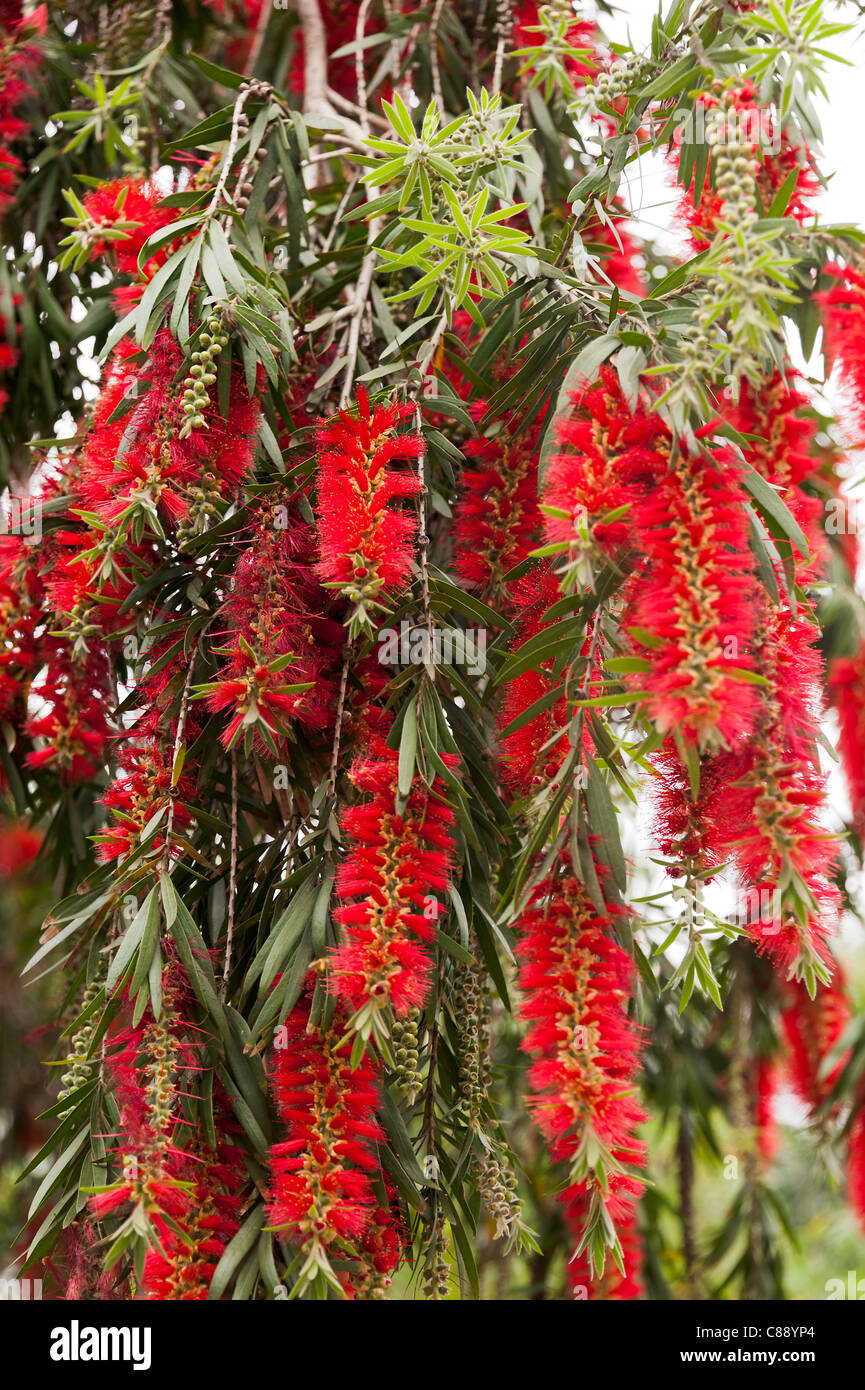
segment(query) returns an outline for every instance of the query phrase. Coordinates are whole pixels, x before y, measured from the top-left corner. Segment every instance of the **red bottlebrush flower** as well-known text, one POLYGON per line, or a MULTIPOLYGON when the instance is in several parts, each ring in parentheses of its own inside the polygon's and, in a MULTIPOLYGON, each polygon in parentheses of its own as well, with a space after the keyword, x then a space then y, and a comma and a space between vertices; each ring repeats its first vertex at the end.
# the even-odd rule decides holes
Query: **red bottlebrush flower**
POLYGON ((379 1168, 374 1146, 385 1139, 377 1117, 379 1102, 378 1078, 371 1062, 365 1058, 353 1069, 349 1062, 350 1047, 337 1018, 328 1030, 309 1027, 309 999, 301 999, 278 1036, 273 1056, 273 1089, 278 1112, 287 1129, 287 1139, 272 1146, 270 1157, 272 1178, 269 1217, 273 1226, 304 1243, 358 1247, 377 1213, 372 1181, 379 1168))
POLYGON ((412 545, 417 529, 417 520, 405 511, 392 505, 395 500, 417 496, 423 486, 416 473, 399 472, 388 466, 397 461, 418 460, 423 454, 423 440, 418 432, 396 434, 396 425, 414 415, 413 406, 392 404, 371 408, 364 388, 358 388, 356 415, 344 411, 320 424, 317 438, 319 467, 317 513, 321 557, 318 572, 325 581, 355 603, 355 615, 368 619, 368 607, 406 584, 412 561, 412 545))
POLYGON ((200 511, 203 492, 211 502, 233 492, 247 477, 254 453, 260 410, 238 374, 233 375, 227 419, 222 418, 215 397, 201 410, 206 426, 180 438, 182 414, 182 383, 175 380, 184 359, 167 330, 157 336, 146 366, 138 366, 128 344, 119 345, 83 451, 80 485, 83 504, 115 527, 122 525, 129 529, 135 512, 156 513, 171 525, 189 521, 191 512, 200 511), (112 411, 123 397, 137 398, 138 404, 119 420, 111 421, 112 411))
POLYGON ((840 967, 835 963, 836 976, 831 984, 820 987, 813 1000, 800 982, 794 982, 787 986, 787 1000, 781 1016, 782 1026, 789 1050, 786 1059, 787 1072, 794 1091, 810 1110, 818 1109, 830 1093, 846 1060, 843 1056, 830 1071, 824 1074, 823 1063, 836 1046, 849 1021, 850 1005, 840 967))
POLYGON ((738 402, 725 413, 730 423, 749 439, 744 450, 746 459, 780 494, 808 541, 808 560, 793 551, 798 583, 805 589, 822 577, 827 560, 826 536, 823 527, 820 501, 802 490, 801 484, 818 473, 821 461, 811 454, 817 426, 808 398, 793 387, 780 372, 757 388, 745 379, 741 382, 738 402))
POLYGON ((737 827, 730 845, 744 893, 757 901, 749 904, 747 921, 757 948, 790 977, 806 978, 811 970, 824 970, 829 959, 826 941, 837 913, 837 892, 829 877, 836 855, 835 842, 821 822, 826 780, 815 756, 819 714, 820 655, 813 644, 816 633, 811 623, 778 609, 769 615, 755 650, 755 664, 768 683, 759 688, 760 714, 753 740, 730 765, 731 776, 726 795, 731 823, 737 827))
MULTIPOLYGON (((391 1282, 391 1276, 402 1260, 408 1243, 408 1236, 399 1217, 391 1210, 377 1207, 359 1241, 360 1273, 350 1274, 345 1286, 348 1292, 365 1299, 381 1298, 391 1282)), ((385 1185, 393 1207, 396 1199, 392 1186, 386 1178, 385 1185)))
POLYGON ((598 381, 571 396, 571 412, 556 422, 556 438, 561 450, 550 459, 544 479, 541 500, 547 542, 563 546, 563 563, 580 587, 590 584, 600 563, 616 560, 633 536, 633 505, 642 492, 654 486, 657 476, 666 470, 670 439, 669 431, 658 414, 638 402, 633 405, 625 399, 615 370, 602 366, 598 381))
POLYGON ((332 600, 314 576, 314 531, 300 518, 296 498, 287 495, 282 501, 276 496, 260 506, 252 517, 250 542, 239 559, 225 611, 225 648, 229 658, 208 700, 209 709, 234 709, 234 715, 222 738, 227 747, 255 715, 277 739, 286 721, 295 719, 311 734, 328 730, 335 708, 336 682, 343 641, 343 626, 328 615, 332 600), (312 688, 287 695, 285 686, 307 684, 312 688))
POLYGON ((94 256, 108 257, 120 273, 145 282, 164 263, 171 249, 170 245, 155 252, 139 270, 139 251, 154 233, 176 220, 178 211, 163 206, 159 189, 148 180, 127 178, 103 184, 89 192, 84 198, 84 206, 95 232, 104 228, 108 234, 101 238, 94 234, 91 244, 94 256))
POLYGON ((47 6, 41 5, 29 16, 21 16, 20 7, 13 7, 4 21, 4 31, 0 36, 0 216, 12 204, 22 165, 9 146, 25 132, 27 126, 16 114, 22 103, 33 93, 24 76, 37 66, 40 60, 40 49, 32 41, 45 35, 47 23, 47 6))
POLYGON ((848 396, 851 414, 856 425, 860 430, 865 428, 865 275, 852 267, 829 264, 823 269, 835 282, 832 288, 818 295, 817 300, 823 311, 825 349, 828 362, 832 367, 839 365, 841 382, 848 396))
POLYGON ((213 713, 231 709, 234 713, 220 738, 226 748, 230 748, 244 729, 259 723, 271 734, 282 736, 286 730, 286 723, 297 714, 303 698, 309 693, 305 690, 296 691, 281 671, 258 660, 253 652, 241 649, 232 664, 237 673, 232 677, 224 677, 208 686, 207 706, 213 713))
MULTIPOLYGON (((644 1292, 641 1280, 642 1250, 636 1219, 632 1213, 619 1222, 617 1232, 621 1246, 624 1271, 615 1260, 608 1260, 601 1275, 593 1271, 585 1251, 572 1255, 567 1264, 567 1277, 571 1296, 577 1301, 622 1301, 639 1299, 644 1292)), ((570 1201, 566 1213, 567 1224, 575 1240, 579 1243, 589 1214, 588 1204, 583 1194, 570 1201)))
POLYGON ((206 1299, 218 1258, 239 1227, 247 1183, 240 1152, 231 1140, 239 1132, 218 1079, 213 1089, 213 1123, 217 1145, 212 1149, 197 1125, 188 1118, 179 1101, 183 1071, 201 1068, 206 1037, 189 1021, 194 999, 184 972, 172 955, 163 970, 163 1012, 157 1023, 148 1010, 139 1025, 123 1029, 113 1038, 107 1066, 121 1111, 116 1156, 124 1175, 108 1190, 90 1198, 90 1210, 99 1220, 131 1204, 155 1238, 145 1257, 142 1286, 148 1297, 169 1300, 206 1299))
POLYGON ((759 1151, 765 1164, 770 1163, 778 1149, 779 1137, 774 1112, 774 1103, 778 1089, 780 1069, 776 1058, 761 1055, 758 1060, 754 1118, 759 1151))
POLYGON ((840 735, 839 748, 851 802, 854 829, 861 839, 865 839, 865 640, 853 657, 840 657, 831 663, 829 674, 829 690, 838 715, 840 735))
POLYGON ((46 739, 45 745, 28 754, 27 761, 31 768, 52 767, 65 782, 89 781, 103 764, 110 730, 106 717, 107 697, 107 670, 102 656, 80 663, 73 661, 69 645, 56 642, 45 675, 33 689, 44 703, 43 710, 36 713, 26 722, 25 731, 31 739, 46 739))
POLYGON ((395 809, 398 755, 383 747, 374 757, 358 759, 350 773, 354 787, 369 798, 343 811, 342 826, 350 850, 338 869, 336 886, 342 905, 335 917, 341 927, 341 942, 329 955, 329 981, 332 992, 357 1010, 369 1007, 372 1018, 388 1004, 400 1018, 425 1002, 432 961, 424 945, 434 938, 441 909, 439 898, 447 893, 453 852, 453 812, 440 800, 442 787, 438 779, 431 792, 416 782, 401 813, 395 809))
POLYGON ((562 863, 560 870, 536 888, 530 906, 518 923, 519 941, 517 950, 524 1001, 521 1014, 530 1024, 522 1047, 534 1058, 529 1077, 536 1096, 529 1103, 535 1122, 548 1140, 552 1159, 569 1165, 570 1174, 562 1199, 568 1204, 585 1201, 588 1221, 599 1207, 614 1221, 627 1216, 643 1185, 627 1170, 645 1163, 645 1148, 635 1131, 645 1117, 634 1096, 641 1049, 640 1033, 627 1016, 627 1001, 632 992, 634 968, 630 958, 612 938, 610 918, 597 913, 586 891, 562 863))
MULTIPOLYGON (((567 738, 568 718, 567 692, 554 671, 554 659, 549 659, 508 682, 497 721, 503 731, 524 714, 538 701, 557 689, 561 692, 553 703, 523 723, 520 728, 502 735, 500 748, 503 776, 515 794, 527 795, 545 783, 554 784, 570 748, 567 738)), ((517 629, 522 646, 545 629, 544 613, 561 597, 558 585, 551 570, 545 565, 524 581, 517 581, 513 587, 514 608, 522 614, 517 629)), ((602 674, 597 668, 582 690, 594 693, 594 679, 602 674)), ((588 656, 592 646, 592 636, 589 632, 583 646, 583 655, 588 656)), ((590 737, 586 733, 583 745, 588 752, 594 751, 590 737)))
POLYGON ((701 759, 700 782, 697 797, 693 796, 689 772, 670 737, 663 747, 652 756, 652 766, 655 774, 651 786, 656 812, 658 846, 662 853, 681 863, 689 860, 703 868, 719 866, 727 857, 740 826, 731 811, 726 792, 738 769, 736 758, 728 752, 701 759))
POLYGON ((848 1199, 864 1231, 865 1229, 865 1107, 860 1099, 860 1108, 849 1133, 847 1142, 848 1148, 848 1199))
MULTIPOLYGON (((145 828, 156 813, 168 806, 170 799, 172 767, 172 748, 161 745, 159 739, 145 739, 138 751, 133 744, 125 750, 124 768, 101 798, 101 803, 113 812, 113 820, 97 837, 97 857, 102 863, 125 859, 138 847, 145 828)), ((176 792, 179 800, 189 800, 194 793, 193 782, 187 777, 182 777, 177 785, 176 792)), ((174 822, 180 828, 189 825, 193 817, 175 801, 174 822)), ((161 853, 164 843, 163 835, 155 834, 150 853, 155 857, 161 853)))
POLYGON ((755 620, 753 562, 749 548, 744 497, 734 456, 726 452, 690 453, 680 446, 650 491, 633 508, 636 545, 641 559, 631 583, 624 625, 634 638, 634 652, 645 660, 648 668, 633 681, 647 692, 647 708, 661 733, 676 729, 688 740, 706 750, 738 746, 752 729, 756 708, 754 689, 739 673, 751 670, 755 620))
POLYGON ((238 1127, 227 1118, 228 1104, 218 1084, 215 1095, 216 1148, 210 1148, 200 1131, 192 1130, 184 1136, 183 1147, 172 1155, 168 1167, 188 1185, 179 1229, 158 1217, 155 1221, 159 1238, 159 1249, 150 1249, 145 1257, 142 1282, 148 1298, 169 1301, 207 1300, 216 1266, 226 1246, 239 1229, 247 1184, 240 1151, 226 1136, 238 1127))
MULTIPOLYGON (((117 1301, 129 1297, 128 1280, 123 1280, 118 1283, 112 1272, 104 1267, 98 1248, 99 1233, 96 1224, 90 1220, 84 1220, 67 1228, 62 1237, 63 1255, 60 1267, 69 1270, 64 1297, 66 1301, 117 1301)), ((52 1267, 53 1260, 47 1266, 52 1267)))
POLYGON ((464 449, 466 458, 475 461, 476 466, 465 469, 462 475, 462 495, 454 511, 454 569, 464 582, 494 601, 508 599, 502 580, 505 574, 524 560, 539 542, 541 518, 537 498, 537 430, 531 430, 512 438, 505 432, 495 437, 469 440, 464 449))
POLYGON ((20 536, 0 536, 0 716, 17 726, 24 720, 30 686, 42 664, 42 642, 35 636, 44 603, 44 588, 39 563, 39 553, 20 536))
POLYGON ((42 847, 42 837, 40 833, 25 826, 0 822, 0 875, 7 877, 27 871, 42 847))

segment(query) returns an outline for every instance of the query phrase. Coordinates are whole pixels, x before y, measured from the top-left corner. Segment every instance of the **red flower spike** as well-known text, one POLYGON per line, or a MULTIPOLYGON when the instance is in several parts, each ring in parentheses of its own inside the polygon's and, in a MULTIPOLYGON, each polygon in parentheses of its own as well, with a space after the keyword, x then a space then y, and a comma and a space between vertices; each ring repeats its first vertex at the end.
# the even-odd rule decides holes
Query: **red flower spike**
MULTIPOLYGON (((585 1251, 572 1255, 567 1264, 567 1278, 571 1296, 577 1301, 626 1301, 642 1298, 644 1291, 640 1275, 643 1259, 641 1244, 635 1215, 631 1213, 620 1220, 617 1231, 621 1246, 624 1266, 623 1272, 615 1260, 608 1260, 601 1275, 593 1271, 585 1251)), ((579 1244, 589 1213, 588 1202, 582 1193, 569 1202, 566 1213, 567 1224, 574 1243, 579 1244)))
POLYGON ((861 839, 865 841, 865 640, 853 657, 839 657, 831 665, 829 673, 829 690, 838 715, 840 733, 839 748, 851 801, 854 828, 861 839))
POLYGON ((741 745, 752 729, 756 711, 754 688, 740 673, 752 670, 755 615, 753 561, 748 545, 745 499, 733 454, 719 452, 692 454, 679 447, 649 492, 633 505, 634 529, 640 564, 629 585, 629 602, 623 625, 634 637, 634 652, 645 659, 649 668, 631 681, 647 694, 647 708, 662 734, 675 728, 688 741, 710 751, 741 745))
POLYGON ((795 1092, 810 1111, 818 1110, 831 1091, 847 1058, 841 1058, 829 1073, 823 1074, 823 1063, 835 1047, 846 1027, 850 1016, 850 1003, 838 964, 832 984, 820 987, 813 1000, 800 982, 794 982, 787 986, 787 1001, 780 1019, 789 1050, 786 1059, 788 1077, 795 1092))
POLYGON ((401 1017, 425 1003, 432 963, 425 944, 434 939, 441 910, 440 898, 447 894, 453 855, 453 812, 439 800, 442 785, 437 781, 431 793, 416 781, 402 811, 395 811, 398 755, 383 747, 375 757, 358 759, 350 773, 353 784, 368 799, 343 811, 342 827, 350 852, 338 869, 336 887, 342 905, 335 916, 341 927, 341 943, 329 954, 329 986, 332 992, 356 1010, 369 1009, 371 1018, 388 1005, 401 1017))
POLYGON ((358 1256, 367 1238, 373 1246, 384 1234, 373 1230, 379 1214, 372 1183, 379 1170, 376 1147, 385 1138, 378 1120, 379 1082, 373 1064, 365 1058, 353 1069, 339 1014, 327 1030, 309 1026, 310 1002, 303 997, 280 1032, 273 1055, 273 1088, 277 1108, 288 1133, 286 1139, 273 1145, 270 1156, 271 1176, 269 1219, 272 1225, 300 1243, 343 1249, 358 1256))
POLYGON ((832 288, 818 295, 817 300, 823 311, 826 356, 830 367, 839 366, 842 385, 847 393, 851 415, 858 429, 865 429, 865 275, 851 266, 828 264, 823 271, 834 280, 832 288))
POLYGON ((369 608, 406 585, 410 572, 418 520, 393 502, 419 495, 423 486, 416 472, 402 472, 388 466, 395 462, 417 460, 423 455, 423 440, 418 432, 396 433, 398 423, 414 416, 413 406, 394 404, 371 407, 365 390, 358 387, 356 413, 343 412, 320 423, 317 438, 319 469, 317 515, 321 559, 317 570, 322 579, 354 603, 356 617, 369 621, 369 608))
POLYGON ((541 522, 537 496, 537 430, 511 438, 504 435, 469 440, 464 449, 466 458, 475 462, 475 466, 466 468, 462 475, 463 494, 454 511, 454 567, 461 580, 494 602, 509 599, 502 582, 505 574, 524 560, 539 542, 541 522))
POLYGON ((629 1170, 645 1164, 645 1146, 635 1133, 645 1117, 634 1096, 641 1049, 640 1033, 627 1016, 627 1002, 633 990, 634 963, 612 938, 610 917, 597 914, 584 888, 562 863, 559 874, 552 875, 535 889, 530 906, 517 925, 520 938, 517 950, 524 1001, 521 1013, 529 1024, 523 1047, 534 1060, 528 1076, 536 1096, 529 1102, 533 1118, 548 1142, 552 1159, 570 1165, 569 1181, 561 1197, 569 1208, 582 1204, 585 1221, 599 1206, 613 1223, 628 1219, 643 1185, 629 1170))

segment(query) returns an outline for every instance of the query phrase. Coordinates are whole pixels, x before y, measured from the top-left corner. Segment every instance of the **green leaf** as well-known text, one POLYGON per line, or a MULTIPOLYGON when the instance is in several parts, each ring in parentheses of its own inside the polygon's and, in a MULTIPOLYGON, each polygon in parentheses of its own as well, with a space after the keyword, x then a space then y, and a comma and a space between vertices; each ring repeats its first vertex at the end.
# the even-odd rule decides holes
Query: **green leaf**
POLYGON ((779 530, 792 543, 804 559, 808 559, 809 553, 807 539, 787 507, 779 495, 754 468, 747 466, 742 475, 742 483, 775 536, 779 530))
POLYGON ((157 891, 154 886, 139 908, 133 920, 121 938, 120 944, 114 956, 106 978, 106 989, 109 993, 114 989, 131 960, 133 955, 143 938, 146 931, 152 930, 154 914, 158 925, 158 904, 157 891))
POLYGON ((398 791, 400 797, 407 798, 410 794, 415 772, 418 732, 416 708, 413 699, 406 711, 400 738, 398 765, 398 791))
POLYGON ((208 1300, 217 1300, 221 1298, 242 1262, 258 1242, 266 1217, 266 1208, 262 1204, 255 1207, 246 1218, 223 1252, 215 1268, 208 1293, 208 1300))
POLYGON ((604 850, 604 856, 612 869, 617 886, 624 893, 627 887, 627 870, 619 832, 617 816, 606 782, 598 766, 590 754, 586 754, 586 762, 588 769, 588 781, 586 791, 586 803, 590 832, 597 837, 604 850))

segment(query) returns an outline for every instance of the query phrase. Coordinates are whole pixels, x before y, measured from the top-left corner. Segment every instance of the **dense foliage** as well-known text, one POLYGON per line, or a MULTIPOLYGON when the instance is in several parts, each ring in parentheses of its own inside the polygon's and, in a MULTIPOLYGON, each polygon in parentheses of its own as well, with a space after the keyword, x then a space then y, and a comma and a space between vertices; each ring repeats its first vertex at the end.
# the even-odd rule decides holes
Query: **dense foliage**
POLYGON ((859 229, 823 224, 816 98, 847 30, 818 0, 674 0, 658 11, 645 52, 613 46, 603 32, 610 5, 437 0, 420 10, 395 0, 180 0, 127 4, 0 2, 0 322, 0 465, 10 489, 0 551, 1 852, 11 875, 28 862, 57 892, 24 972, 50 1007, 51 1099, 23 1170, 33 1195, 19 1252, 55 1296, 112 1298, 775 1297, 784 1291, 784 1245, 796 1235, 773 1177, 779 1091, 799 1097, 814 1153, 842 1173, 849 1204, 865 1223, 865 1037, 834 945, 865 834, 865 654, 848 447, 865 421, 865 266, 859 229), (628 221, 627 180, 650 158, 666 162, 686 255, 676 258, 628 221), (826 792, 834 729, 849 782, 852 823, 833 836, 826 792), (846 394, 842 421, 800 370, 820 343, 846 394), (711 1220, 696 1215, 700 1173, 720 1178, 711 1220))

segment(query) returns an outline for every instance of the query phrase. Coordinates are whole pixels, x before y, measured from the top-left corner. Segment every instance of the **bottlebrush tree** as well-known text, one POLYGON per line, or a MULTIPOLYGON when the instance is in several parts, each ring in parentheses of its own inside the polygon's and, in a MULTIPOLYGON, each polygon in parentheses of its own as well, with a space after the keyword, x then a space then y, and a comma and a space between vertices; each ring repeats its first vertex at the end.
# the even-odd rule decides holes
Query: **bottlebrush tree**
POLYGON ((645 51, 614 45, 604 32, 611 5, 438 0, 421 10, 397 0, 187 0, 134 5, 3 2, 0 46, 1 460, 10 487, 0 548, 2 855, 33 857, 58 898, 22 968, 51 993, 51 1102, 23 1169, 33 1198, 18 1254, 57 1297, 195 1299, 779 1297, 788 1218, 773 1181, 777 1094, 792 1090, 807 1110, 813 1148, 843 1165, 849 1202, 865 1223, 865 1036, 835 946, 865 834, 865 611, 858 595, 850 449, 865 421, 865 263, 861 230, 822 222, 820 134, 813 106, 847 28, 809 0, 671 0, 657 11, 645 51), (629 219, 628 194, 647 159, 665 167, 683 253, 629 219), (851 822, 838 834, 826 789, 834 739, 849 780, 851 822), (846 402, 837 421, 807 369, 819 344, 846 402), (709 1222, 696 1210, 695 1187, 732 1161, 709 1222))

